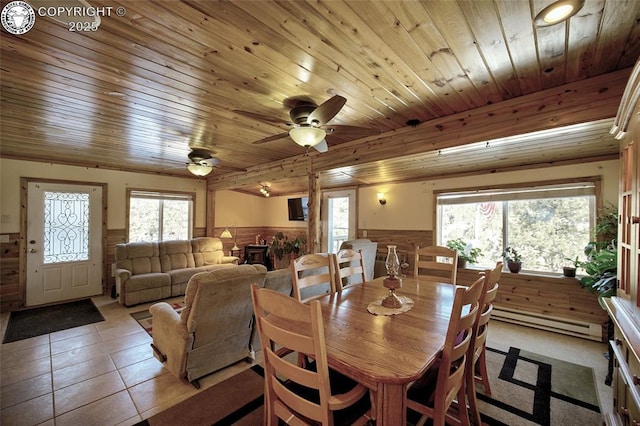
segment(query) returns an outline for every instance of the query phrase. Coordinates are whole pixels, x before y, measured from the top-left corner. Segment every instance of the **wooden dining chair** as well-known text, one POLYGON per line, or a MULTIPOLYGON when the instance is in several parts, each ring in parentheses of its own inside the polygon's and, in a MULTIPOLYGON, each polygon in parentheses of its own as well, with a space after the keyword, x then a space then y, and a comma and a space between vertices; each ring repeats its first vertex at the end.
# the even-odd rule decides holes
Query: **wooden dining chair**
POLYGON ((414 256, 414 276, 419 277, 423 277, 440 282, 447 282, 452 284, 456 284, 457 274, 457 265, 458 255, 457 251, 448 248, 443 246, 430 246, 422 247, 416 246, 414 256))
POLYGON ((339 293, 345 288, 351 285, 367 282, 367 280, 365 263, 362 251, 358 251, 351 249, 340 249, 333 258, 335 261, 334 267, 335 275, 336 289, 339 293))
POLYGON ((443 349, 440 357, 430 369, 418 380, 411 384, 407 392, 407 407, 411 410, 415 411, 422 415, 417 425, 422 425, 429 418, 433 419, 434 426, 443 426, 446 418, 446 424, 456 424, 469 425, 469 419, 466 401, 465 388, 465 375, 468 350, 472 340, 472 332, 476 317, 479 312, 479 302, 484 285, 484 277, 479 277, 470 287, 456 286, 452 311, 443 349), (447 413, 449 408, 457 398, 458 418, 447 413))
POLYGON ((503 266, 503 262, 497 262, 495 267, 481 272, 484 279, 483 293, 480 299, 481 310, 477 316, 473 329, 472 343, 469 348, 466 376, 466 387, 469 404, 469 408, 475 424, 480 424, 480 414, 477 402, 476 391, 476 383, 483 385, 484 392, 487 396, 491 396, 491 391, 486 362, 486 345, 489 323, 493 308, 493 303, 496 298, 503 266))
POLYGON ((304 303, 309 301, 337 291, 336 280, 334 268, 335 262, 332 258, 336 254, 326 253, 321 254, 317 253, 300 256, 291 262, 292 273, 293 295, 295 299, 304 303))
POLYGON ((268 289, 260 288, 255 283, 251 289, 252 299, 257 327, 263 349, 265 378, 265 424, 275 426, 282 422, 293 425, 320 424, 324 425, 353 424, 365 424, 369 421, 370 407, 369 395, 367 388, 329 369, 327 359, 323 322, 320 304, 317 300, 304 304, 282 294, 268 289), (303 353, 314 359, 314 368, 304 368, 295 363, 291 358, 283 355, 291 352, 303 353))

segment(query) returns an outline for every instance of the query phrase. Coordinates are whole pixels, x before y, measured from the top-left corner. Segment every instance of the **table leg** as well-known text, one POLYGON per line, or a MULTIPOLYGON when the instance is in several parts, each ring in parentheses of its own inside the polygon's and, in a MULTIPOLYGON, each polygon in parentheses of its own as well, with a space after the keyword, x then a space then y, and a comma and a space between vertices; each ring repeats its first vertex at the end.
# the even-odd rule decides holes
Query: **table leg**
POLYGON ((376 426, 382 426, 387 425, 391 426, 406 425, 406 386, 403 384, 378 384, 378 394, 376 410, 376 426))

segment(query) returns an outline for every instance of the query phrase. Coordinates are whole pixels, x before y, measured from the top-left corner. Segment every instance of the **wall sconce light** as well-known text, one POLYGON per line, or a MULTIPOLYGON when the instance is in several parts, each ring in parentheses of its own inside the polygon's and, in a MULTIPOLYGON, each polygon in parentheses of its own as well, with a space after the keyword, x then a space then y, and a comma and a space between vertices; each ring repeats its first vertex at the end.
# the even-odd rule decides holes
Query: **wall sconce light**
POLYGON ((380 192, 378 193, 377 194, 378 200, 381 205, 385 205, 387 201, 385 198, 385 194, 381 192, 380 192))

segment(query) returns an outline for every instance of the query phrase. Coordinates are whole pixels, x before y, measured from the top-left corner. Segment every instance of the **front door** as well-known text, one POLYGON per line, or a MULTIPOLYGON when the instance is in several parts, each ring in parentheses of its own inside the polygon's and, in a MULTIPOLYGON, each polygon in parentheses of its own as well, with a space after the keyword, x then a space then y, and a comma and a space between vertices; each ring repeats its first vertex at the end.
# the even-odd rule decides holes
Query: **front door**
POLYGON ((27 239, 26 306, 33 306, 81 298, 102 294, 102 188, 98 186, 74 185, 55 183, 31 182, 28 184, 27 227, 27 239))

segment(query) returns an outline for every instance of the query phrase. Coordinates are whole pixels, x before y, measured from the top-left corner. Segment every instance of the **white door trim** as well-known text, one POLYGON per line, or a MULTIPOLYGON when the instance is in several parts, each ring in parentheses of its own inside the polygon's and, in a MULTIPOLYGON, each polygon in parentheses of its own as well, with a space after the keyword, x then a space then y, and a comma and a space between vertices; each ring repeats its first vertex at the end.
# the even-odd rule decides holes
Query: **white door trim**
POLYGON ((101 206, 99 216, 101 225, 99 246, 101 253, 99 257, 100 265, 100 282, 101 294, 106 294, 107 277, 109 276, 107 269, 108 262, 107 245, 107 212, 106 205, 108 184, 101 182, 85 182, 51 179, 22 177, 20 180, 21 187, 20 230, 20 256, 19 293, 20 307, 26 306, 27 298, 26 292, 27 284, 26 280, 27 272, 27 257, 28 243, 27 239, 28 227, 28 187, 30 183, 35 182, 46 184, 59 184, 77 186, 96 186, 101 188, 102 197, 100 201, 101 206))

